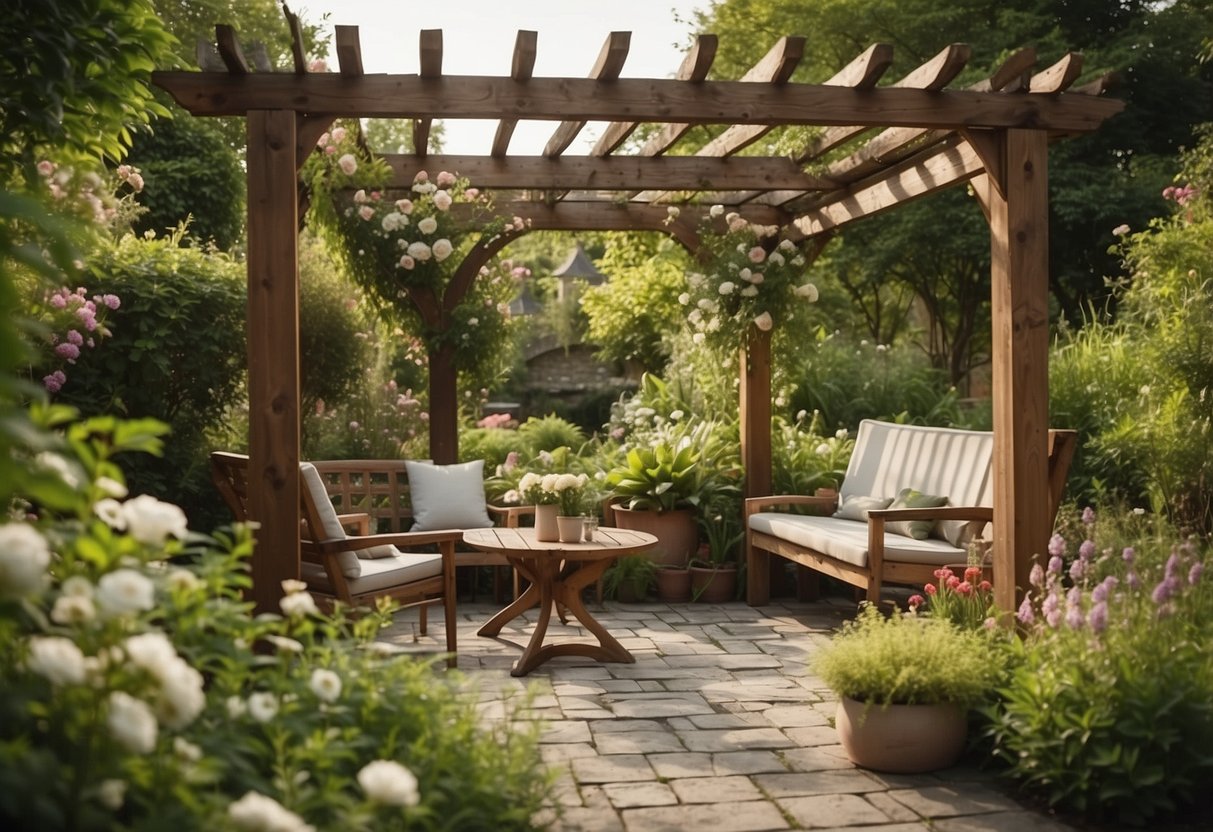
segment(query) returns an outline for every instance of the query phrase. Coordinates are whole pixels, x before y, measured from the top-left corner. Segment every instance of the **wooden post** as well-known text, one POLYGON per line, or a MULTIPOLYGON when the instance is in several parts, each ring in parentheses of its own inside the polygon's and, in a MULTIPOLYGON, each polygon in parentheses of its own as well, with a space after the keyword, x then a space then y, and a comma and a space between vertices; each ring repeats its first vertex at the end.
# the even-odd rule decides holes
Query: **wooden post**
POLYGON ((250 110, 247 123, 248 239, 248 273, 247 326, 250 461, 249 478, 249 518, 261 524, 256 533, 257 547, 252 563, 252 597, 258 612, 277 611, 282 579, 299 578, 300 542, 299 296, 297 250, 296 114, 288 110, 250 110))
POLYGON ((435 464, 454 464, 458 457, 458 421, 457 376, 454 347, 447 345, 429 353, 429 406, 430 456, 435 464))
POLYGON ((1004 177, 1000 183, 993 177, 984 195, 989 201, 992 248, 992 289, 994 472, 994 534, 995 602, 1005 611, 1014 611, 1026 588, 1033 555, 1044 554, 1050 534, 1048 451, 1048 247, 1047 132, 1012 129, 1004 132, 998 139, 1004 177))
POLYGON ((745 473, 745 497, 770 495, 772 484, 771 449, 771 333, 754 328, 747 350, 744 346, 740 353, 740 428, 742 461, 745 473))

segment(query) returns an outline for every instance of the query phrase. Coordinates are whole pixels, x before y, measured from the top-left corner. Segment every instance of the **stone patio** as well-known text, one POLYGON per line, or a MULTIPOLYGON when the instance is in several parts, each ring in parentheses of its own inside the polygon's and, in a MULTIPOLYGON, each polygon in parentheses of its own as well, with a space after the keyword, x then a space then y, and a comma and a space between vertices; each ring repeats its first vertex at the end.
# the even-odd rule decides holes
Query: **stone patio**
MULTIPOLYGON (((591 612, 635 655, 636 664, 602 664, 579 658, 557 658, 520 680, 508 672, 529 636, 536 611, 503 630, 501 639, 480 638, 475 632, 499 607, 490 603, 460 604, 459 667, 477 683, 486 717, 499 717, 506 711, 503 703, 529 687, 535 695, 528 715, 545 720, 542 756, 559 771, 558 799, 561 816, 554 828, 566 832, 690 830, 710 832, 799 829, 962 832, 1043 832, 1072 828, 1015 802, 1005 784, 967 764, 932 775, 893 776, 857 769, 844 756, 831 724, 835 704, 831 692, 808 670, 807 658, 855 607, 834 599, 818 603, 776 602, 759 609, 740 603, 717 605, 616 604, 591 605, 591 612)), ((429 636, 417 638, 415 614, 402 613, 381 639, 412 648, 441 649, 441 615, 432 616, 429 636)), ((548 638, 591 640, 581 628, 553 621, 548 638)))

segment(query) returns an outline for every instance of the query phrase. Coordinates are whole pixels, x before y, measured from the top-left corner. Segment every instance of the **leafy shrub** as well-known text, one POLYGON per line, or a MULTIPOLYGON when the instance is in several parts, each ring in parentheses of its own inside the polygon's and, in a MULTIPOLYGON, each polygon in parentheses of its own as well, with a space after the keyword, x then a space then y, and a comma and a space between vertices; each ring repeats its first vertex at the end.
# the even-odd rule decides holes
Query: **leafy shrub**
POLYGON ((485 459, 485 471, 493 471, 504 465, 512 452, 516 462, 521 453, 530 458, 529 450, 518 431, 505 428, 467 428, 460 433, 459 452, 461 460, 468 461, 478 459, 485 459))
POLYGON ((1028 632, 1000 700, 986 711, 995 754, 1008 764, 1010 773, 1059 808, 1086 813, 1094 819, 1136 824, 1179 809, 1202 797, 1213 776, 1213 699, 1213 657, 1207 647, 1213 637, 1213 595, 1203 574, 1206 557, 1191 540, 1170 545, 1158 538, 1128 548, 1113 535, 1096 534, 1093 513, 1086 513, 1088 536, 1066 568, 1067 541, 1059 535, 1052 538, 1048 568, 1034 567, 1031 590, 1017 616, 1028 632))
MULTIPOLYGON (((524 719, 509 705, 502 721, 488 724, 480 716, 476 694, 457 671, 439 675, 431 662, 374 642, 375 632, 388 620, 388 606, 358 619, 322 615, 298 582, 288 582, 279 615, 253 615, 244 601, 251 539, 245 528, 229 540, 182 543, 188 532, 182 512, 148 496, 128 500, 114 454, 156 448, 156 426, 102 418, 66 427, 66 440, 39 431, 23 435, 29 446, 0 448, 5 459, 48 447, 56 460, 38 493, 39 518, 0 524, 0 547, 6 566, 0 577, 0 820, 8 828, 100 830, 118 828, 333 830, 356 828, 529 829, 548 792, 548 779, 537 753, 538 723, 524 719)), ((42 425, 62 424, 68 414, 62 407, 43 413, 42 425)))
POLYGON ((544 451, 552 451, 560 447, 578 448, 586 441, 586 437, 579 427, 554 415, 549 415, 542 418, 531 417, 518 428, 518 435, 532 455, 544 451))
POLYGON ((773 418, 772 441, 772 469, 774 492, 785 494, 813 494, 819 488, 839 489, 854 448, 854 440, 846 429, 840 429, 827 437, 820 433, 820 413, 815 413, 808 419, 803 411, 797 417, 795 422, 791 422, 778 415, 773 418))
POLYGON ((110 312, 109 322, 114 334, 102 349, 84 352, 77 361, 70 383, 59 393, 59 400, 91 415, 113 412, 132 418, 153 418, 168 423, 173 435, 162 458, 138 458, 131 461, 128 473, 133 490, 165 496, 199 518, 226 517, 210 482, 207 466, 208 432, 223 423, 229 410, 242 400, 245 371, 245 276, 243 267, 225 255, 178 247, 176 237, 147 240, 128 236, 95 252, 88 265, 88 283, 98 293, 121 297, 121 306, 110 312))

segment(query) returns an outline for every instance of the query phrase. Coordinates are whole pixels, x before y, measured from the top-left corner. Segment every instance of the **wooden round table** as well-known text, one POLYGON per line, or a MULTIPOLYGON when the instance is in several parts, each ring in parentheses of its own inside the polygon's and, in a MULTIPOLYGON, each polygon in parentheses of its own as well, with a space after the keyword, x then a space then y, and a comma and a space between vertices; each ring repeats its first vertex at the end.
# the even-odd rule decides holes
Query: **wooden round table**
POLYGON ((649 533, 613 528, 598 528, 592 542, 570 543, 537 541, 533 528, 488 528, 464 531, 464 542, 476 549, 502 554, 531 584, 513 603, 498 613, 477 632, 480 636, 497 637, 504 625, 531 608, 538 606, 540 611, 535 629, 527 646, 511 671, 512 676, 525 675, 547 660, 559 656, 583 656, 605 661, 632 663, 636 660, 587 610, 581 599, 582 591, 599 579, 612 561, 621 556, 641 552, 656 544, 657 538, 649 533), (598 641, 597 645, 581 643, 543 644, 554 605, 571 613, 598 641))

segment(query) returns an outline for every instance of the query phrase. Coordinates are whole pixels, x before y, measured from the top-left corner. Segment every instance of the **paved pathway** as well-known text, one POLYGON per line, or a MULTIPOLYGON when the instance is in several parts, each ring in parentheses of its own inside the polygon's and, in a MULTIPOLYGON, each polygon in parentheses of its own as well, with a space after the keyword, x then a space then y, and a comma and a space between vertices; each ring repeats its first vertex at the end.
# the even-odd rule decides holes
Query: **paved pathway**
MULTIPOLYGON (((562 815, 554 828, 563 832, 658 832, 665 829, 710 832, 799 829, 866 830, 873 832, 1060 832, 1071 827, 1018 805, 1002 782, 965 765, 932 775, 883 775, 855 768, 844 756, 830 723, 835 705, 831 693, 806 665, 808 657, 855 607, 841 602, 779 603, 756 609, 740 603, 719 605, 607 604, 593 612, 637 659, 636 664, 602 664, 586 659, 560 657, 518 681, 507 673, 526 641, 533 625, 534 612, 503 630, 500 639, 480 638, 475 632, 498 608, 490 604, 460 604, 459 666, 477 682, 486 716, 504 714, 504 702, 529 686, 534 694, 530 714, 545 721, 541 751, 560 774, 557 796, 562 815)), ((400 644, 414 644, 415 617, 398 613, 398 621, 382 638, 400 644)), ((584 630, 553 621, 548 638, 582 638, 584 630)), ((430 634, 419 641, 439 648, 442 637, 441 615, 433 615, 430 634)))

